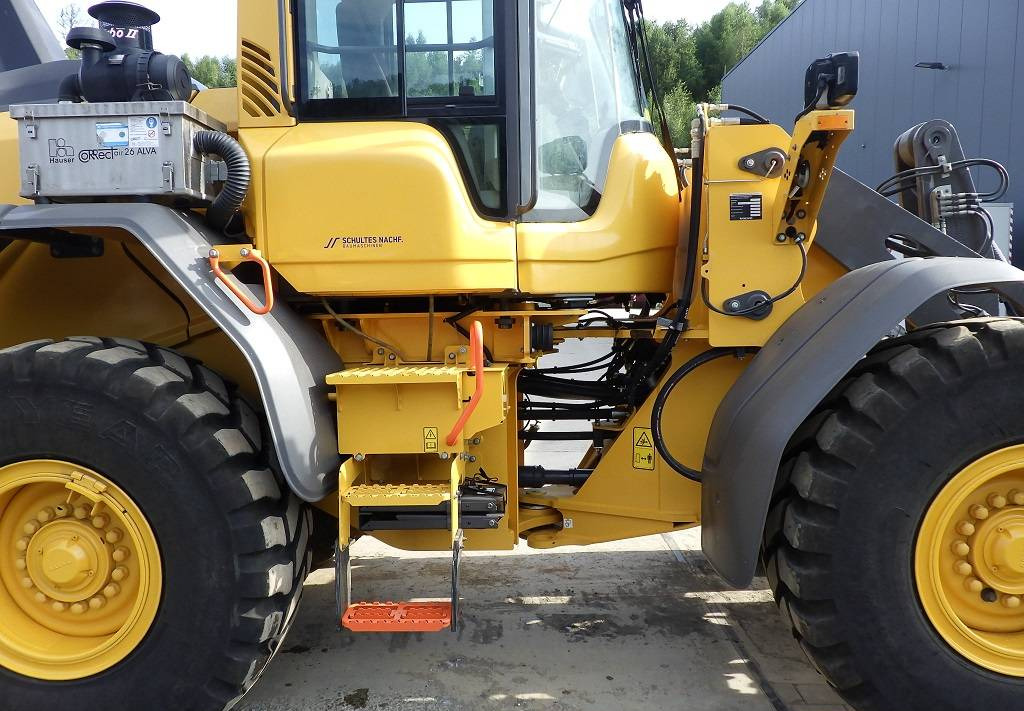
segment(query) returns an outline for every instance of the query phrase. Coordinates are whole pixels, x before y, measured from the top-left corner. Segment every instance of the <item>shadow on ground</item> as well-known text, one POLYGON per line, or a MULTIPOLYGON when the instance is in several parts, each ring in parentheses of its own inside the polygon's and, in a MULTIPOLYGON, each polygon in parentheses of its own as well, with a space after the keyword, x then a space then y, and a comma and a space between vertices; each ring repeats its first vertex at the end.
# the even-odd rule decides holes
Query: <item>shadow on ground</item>
MULTIPOLYGON (((335 629, 333 571, 317 571, 309 579, 298 618, 279 656, 241 707, 246 711, 375 709, 475 711, 481 709, 619 710, 768 711, 782 704, 802 709, 807 690, 831 693, 803 660, 765 590, 730 592, 708 569, 697 548, 694 531, 577 549, 540 553, 521 548, 509 553, 467 554, 463 565, 461 630, 434 634, 353 634, 335 629)), ((357 599, 392 600, 446 596, 450 559, 438 554, 401 553, 369 540, 358 542, 352 582, 357 599)), ((842 709, 833 704, 814 709, 842 709)))

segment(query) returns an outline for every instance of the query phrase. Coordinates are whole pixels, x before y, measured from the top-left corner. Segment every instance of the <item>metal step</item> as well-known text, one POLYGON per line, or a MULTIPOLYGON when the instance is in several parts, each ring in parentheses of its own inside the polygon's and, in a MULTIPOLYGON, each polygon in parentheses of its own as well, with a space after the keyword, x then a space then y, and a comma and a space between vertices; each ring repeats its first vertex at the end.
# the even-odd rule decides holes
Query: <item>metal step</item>
POLYGON ((452 546, 451 583, 451 599, 446 601, 426 602, 366 602, 352 603, 351 556, 350 547, 337 544, 335 563, 336 574, 335 589, 340 628, 355 632, 438 632, 449 628, 454 632, 458 632, 460 559, 464 544, 463 532, 458 530, 452 546))
POLYGON ((366 484, 354 485, 342 494, 343 501, 353 507, 380 507, 395 506, 402 507, 437 506, 452 499, 451 485, 447 484, 366 484))
POLYGON ((342 615, 341 624, 344 628, 356 632, 438 632, 451 626, 453 617, 452 605, 451 601, 439 602, 395 603, 391 602, 357 603, 349 606, 342 615))

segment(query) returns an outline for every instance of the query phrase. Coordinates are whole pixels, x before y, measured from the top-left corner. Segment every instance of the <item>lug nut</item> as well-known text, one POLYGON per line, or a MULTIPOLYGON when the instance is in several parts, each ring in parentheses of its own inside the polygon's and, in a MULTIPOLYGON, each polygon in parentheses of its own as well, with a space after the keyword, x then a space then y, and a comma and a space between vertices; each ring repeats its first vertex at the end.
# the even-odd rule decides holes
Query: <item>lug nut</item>
POLYGON ((107 542, 112 544, 116 544, 122 539, 123 535, 120 529, 114 528, 107 532, 104 537, 107 542))
POLYGON ((130 552, 127 548, 123 547, 118 547, 113 551, 112 555, 113 561, 120 563, 125 561, 130 556, 130 552))
POLYGON ((94 596, 89 600, 88 604, 89 608, 93 610, 97 610, 103 607, 106 603, 106 598, 99 596, 94 596))
POLYGON ((1020 506, 1024 505, 1024 492, 1015 489, 1010 491, 1008 499, 1015 505, 1020 506))
POLYGON ((107 599, 112 598, 117 595, 120 591, 120 586, 116 583, 110 583, 103 589, 102 593, 107 599))
POLYGON ((965 586, 969 592, 977 594, 981 592, 984 588, 983 583, 978 579, 973 577, 966 580, 965 586))
POLYGON ((94 517, 90 520, 94 528, 105 528, 109 522, 109 518, 105 514, 100 514, 94 517))
POLYGON ((989 510, 983 505, 978 504, 971 507, 969 511, 971 517, 977 520, 983 520, 988 518, 989 514, 989 510))
POLYGON ((993 508, 998 509, 1005 507, 1007 503, 1006 497, 996 493, 992 493, 987 499, 988 504, 993 508))
POLYGON ((970 550, 970 546, 966 542, 962 541, 955 541, 952 546, 952 552, 957 556, 961 557, 965 557, 969 554, 970 550))
POLYGON ((33 580, 29 577, 26 576, 21 579, 21 584, 23 588, 27 589, 31 589, 34 585, 33 580))
POLYGON ((957 561, 954 565, 954 571, 958 574, 962 576, 968 576, 973 572, 973 568, 969 562, 963 561, 957 561))
POLYGON ((40 523, 46 523, 50 521, 55 517, 55 513, 53 509, 49 507, 46 507, 39 512, 36 516, 36 520, 40 523))
POLYGON ((54 601, 51 605, 51 609, 55 612, 64 612, 67 608, 66 603, 59 601, 54 601))
POLYGON ((1015 609, 1021 606, 1021 598, 1017 596, 1013 595, 1009 595, 1002 598, 1002 604, 1006 607, 1011 609, 1015 609))
POLYGON ((39 523, 35 521, 27 522, 23 528, 24 533, 28 535, 32 535, 36 533, 40 527, 39 523))
POLYGON ((26 570, 27 564, 24 558, 19 558, 15 560, 15 565, 16 569, 21 570, 26 570))
POLYGON ((86 604, 79 602, 72 604, 70 610, 73 614, 78 615, 82 614, 88 609, 86 604))
POLYGON ((956 531, 961 535, 968 537, 974 534, 976 529, 974 524, 970 522, 966 521, 961 521, 957 526, 956 531))
POLYGON ((72 514, 76 519, 83 520, 88 517, 89 513, 88 507, 80 506, 76 506, 73 510, 72 514))
POLYGON ((15 546, 17 550, 23 552, 27 550, 30 540, 28 537, 23 537, 16 542, 15 546))
POLYGON ((118 582, 122 581, 128 577, 129 572, 127 568, 120 565, 111 572, 111 580, 118 582))
POLYGON ((48 602, 48 598, 45 594, 41 592, 37 592, 34 596, 35 601, 40 604, 44 604, 48 602))

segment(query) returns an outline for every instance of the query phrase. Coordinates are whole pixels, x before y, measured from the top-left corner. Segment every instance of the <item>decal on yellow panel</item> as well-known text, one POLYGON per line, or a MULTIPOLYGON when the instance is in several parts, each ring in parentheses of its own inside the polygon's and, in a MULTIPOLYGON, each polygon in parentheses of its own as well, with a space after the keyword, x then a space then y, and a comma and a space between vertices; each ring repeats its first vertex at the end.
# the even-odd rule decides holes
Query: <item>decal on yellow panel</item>
POLYGON ((423 124, 408 122, 342 123, 304 123, 287 130, 263 155, 261 200, 267 227, 260 246, 276 269, 300 292, 333 295, 372 294, 495 292, 517 288, 515 225, 483 220, 475 211, 450 145, 438 131, 423 124))
POLYGON ((658 293, 671 291, 676 247, 679 239, 680 200, 673 162, 653 134, 637 133, 620 136, 615 142, 610 159, 608 177, 599 207, 590 219, 573 223, 520 223, 518 230, 520 289, 525 292, 539 294, 589 292, 658 293))
POLYGON ((437 452, 438 448, 439 432, 437 427, 425 427, 423 430, 423 443, 424 447, 423 451, 426 453, 437 452))
POLYGON ((655 452, 651 429, 646 428, 637 427, 633 429, 633 469, 654 471, 655 467, 655 452))

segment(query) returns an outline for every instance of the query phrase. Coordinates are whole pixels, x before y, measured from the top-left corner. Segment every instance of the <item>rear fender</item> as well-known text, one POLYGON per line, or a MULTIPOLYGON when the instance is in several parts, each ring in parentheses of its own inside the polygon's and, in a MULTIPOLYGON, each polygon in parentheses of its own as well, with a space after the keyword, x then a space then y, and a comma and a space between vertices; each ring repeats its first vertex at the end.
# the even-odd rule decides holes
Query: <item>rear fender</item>
MULTIPOLYGON (((259 389, 280 468, 290 488, 305 501, 318 501, 335 489, 340 458, 337 449, 337 428, 335 411, 328 398, 327 375, 343 368, 339 356, 331 349, 325 338, 283 303, 278 303, 269 315, 255 317, 213 280, 207 257, 212 246, 225 241, 191 214, 152 204, 71 204, 61 205, 0 206, 0 237, 32 230, 83 228, 118 228, 134 236, 222 330, 245 357, 259 389)), ((254 301, 261 301, 263 295, 244 285, 240 286, 254 301)))

